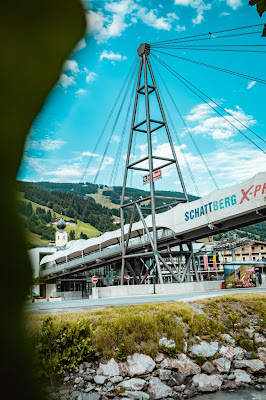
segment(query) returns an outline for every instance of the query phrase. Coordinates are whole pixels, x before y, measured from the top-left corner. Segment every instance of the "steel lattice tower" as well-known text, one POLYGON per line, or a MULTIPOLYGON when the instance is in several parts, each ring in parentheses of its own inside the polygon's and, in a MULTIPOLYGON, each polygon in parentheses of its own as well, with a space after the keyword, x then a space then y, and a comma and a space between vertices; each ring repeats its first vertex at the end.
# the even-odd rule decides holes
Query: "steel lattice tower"
MULTIPOLYGON (((149 58, 150 50, 150 45, 145 43, 138 48, 138 54, 140 58, 140 63, 131 127, 125 170, 120 206, 121 226, 122 263, 121 274, 121 285, 124 285, 124 279, 125 265, 126 263, 134 277, 134 272, 128 260, 127 253, 129 240, 136 212, 138 212, 150 244, 155 261, 159 282, 163 283, 160 261, 169 270, 176 280, 178 280, 174 273, 165 262, 158 251, 157 244, 156 215, 156 210, 163 207, 161 206, 156 208, 156 199, 172 201, 171 205, 175 205, 181 202, 187 202, 188 198, 186 189, 168 126, 156 83, 149 58), (153 175, 156 170, 164 168, 173 164, 175 165, 179 177, 184 197, 180 198, 156 196, 153 175), (148 173, 150 178, 149 182, 150 186, 149 188, 150 196, 133 202, 125 203, 125 194, 129 170, 136 170, 148 173), (165 127, 169 144, 171 149, 172 157, 168 158, 160 156, 153 155, 152 138, 152 133, 157 130, 165 127), (130 163, 133 136, 137 131, 147 135, 148 156, 130 163), (150 199, 152 223, 153 229, 151 234, 148 229, 141 209, 141 203, 150 199), (161 115, 161 120, 155 120, 150 118, 150 95, 155 92, 157 101, 161 115), (136 113, 140 94, 145 97, 145 120, 136 124, 136 113), (132 213, 128 233, 125 235, 124 222, 124 209, 131 209, 132 213), (158 160, 163 163, 158 167, 154 168, 154 160, 158 160), (148 167, 139 167, 141 163, 148 163, 148 167), (144 78, 144 85, 140 86, 142 77, 144 78), (151 81, 149 84, 148 73, 149 72, 151 81), (151 123, 156 126, 151 129, 151 123)), ((148 253, 139 253, 134 255, 135 258, 140 258, 148 253)))

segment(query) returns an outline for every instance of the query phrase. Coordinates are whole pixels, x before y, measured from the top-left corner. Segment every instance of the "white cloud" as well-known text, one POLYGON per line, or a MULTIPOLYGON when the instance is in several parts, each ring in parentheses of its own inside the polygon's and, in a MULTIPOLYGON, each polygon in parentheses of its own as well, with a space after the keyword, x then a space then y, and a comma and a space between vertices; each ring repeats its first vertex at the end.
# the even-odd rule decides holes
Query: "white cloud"
POLYGON ((113 135, 112 138, 113 141, 117 143, 118 143, 122 140, 121 139, 119 136, 115 135, 113 135))
POLYGON ((67 60, 64 64, 63 69, 66 71, 71 71, 73 73, 78 73, 79 71, 79 69, 78 64, 76 60, 70 59, 72 60, 67 60))
POLYGON ((85 95, 87 92, 87 90, 81 88, 79 89, 75 92, 75 95, 78 97, 85 95))
POLYGON ((157 14, 157 10, 153 10, 147 11, 147 8, 143 7, 141 7, 138 11, 137 15, 142 21, 142 22, 159 30, 163 30, 170 31, 171 29, 171 24, 173 20, 173 19, 172 15, 174 15, 177 19, 176 15, 174 14, 167 14, 172 16, 158 18, 156 14, 157 14))
POLYGON ((235 10, 239 7, 242 6, 242 1, 240 0, 226 0, 227 5, 231 7, 234 11, 235 10))
POLYGON ((186 27, 184 26, 177 25, 175 30, 179 32, 186 31, 186 27))
POLYGON ((78 43, 75 48, 73 52, 77 52, 81 50, 86 47, 87 44, 84 38, 82 38, 78 43))
POLYGON ((98 75, 94 72, 89 72, 85 67, 84 69, 86 73, 86 83, 90 83, 94 81, 97 77, 98 75))
POLYGON ((48 137, 45 138, 40 140, 36 140, 29 138, 26 143, 25 150, 25 151, 29 151, 31 149, 43 151, 50 151, 57 150, 63 146, 66 142, 60 139, 56 139, 54 140, 48 137))
MULTIPOLYGON (((192 133, 197 134, 206 135, 210 135, 213 139, 218 140, 225 140, 236 135, 238 133, 236 129, 231 125, 231 123, 235 126, 242 131, 246 129, 241 123, 245 124, 248 127, 252 126, 256 124, 256 120, 254 120, 253 116, 245 114, 245 112, 237 105, 235 110, 227 109, 225 108, 232 116, 225 114, 224 117, 218 116, 213 109, 210 108, 208 104, 203 103, 196 106, 190 112, 188 116, 187 114, 186 120, 192 124, 195 124, 195 126, 189 128, 192 133), (240 122, 237 122, 233 117, 237 118, 240 122)), ((212 107, 216 108, 216 106, 212 103, 212 107)))
POLYGON ((252 81, 248 83, 247 89, 251 89, 256 83, 256 81, 252 81))
POLYGON ((227 12, 223 12, 219 15, 222 16, 227 16, 231 14, 227 12))
POLYGON ((76 85, 75 78, 73 76, 69 76, 65 74, 62 74, 59 80, 59 83, 65 88, 70 87, 68 86, 76 85))
POLYGON ((102 61, 104 59, 106 59, 114 61, 119 61, 126 60, 127 58, 126 56, 122 56, 122 55, 118 53, 114 53, 113 51, 109 51, 103 50, 103 51, 100 56, 99 60, 102 61))

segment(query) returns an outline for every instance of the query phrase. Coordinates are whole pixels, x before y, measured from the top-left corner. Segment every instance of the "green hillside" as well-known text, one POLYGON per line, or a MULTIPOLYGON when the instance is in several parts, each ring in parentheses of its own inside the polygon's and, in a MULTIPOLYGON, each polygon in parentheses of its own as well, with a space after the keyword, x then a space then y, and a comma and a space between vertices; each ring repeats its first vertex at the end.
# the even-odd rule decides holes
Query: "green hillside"
MULTIPOLYGON (((102 233, 90 224, 84 222, 77 219, 76 221, 76 225, 66 225, 65 230, 69 233, 74 230, 75 234, 75 239, 79 239, 81 234, 85 235, 90 238, 98 236, 102 233)), ((32 207, 32 211, 36 213, 37 209, 42 209, 46 212, 51 211, 53 221, 55 218, 62 217, 65 221, 72 220, 69 216, 60 214, 54 211, 48 207, 36 203, 24 198, 24 192, 18 192, 17 194, 19 203, 21 201, 26 203, 30 203, 32 207)), ((26 238, 28 246, 44 245, 48 245, 49 241, 54 239, 53 235, 50 240, 41 237, 42 236, 33 232, 26 228, 26 238)), ((23 220, 25 224, 29 217, 25 216, 26 215, 21 215, 23 220)), ((56 225, 54 225, 54 229, 56 229, 56 225)), ((47 224, 48 227, 50 224, 47 224)))

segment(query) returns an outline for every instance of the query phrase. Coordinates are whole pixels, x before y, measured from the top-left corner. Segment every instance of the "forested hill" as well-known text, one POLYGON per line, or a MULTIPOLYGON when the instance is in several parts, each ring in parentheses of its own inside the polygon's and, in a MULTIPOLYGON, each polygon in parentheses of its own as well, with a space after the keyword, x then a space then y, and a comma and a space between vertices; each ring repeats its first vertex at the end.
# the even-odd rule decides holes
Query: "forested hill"
MULTIPOLYGON (((25 184, 37 187, 44 190, 49 191, 57 191, 67 193, 75 194, 84 197, 100 193, 109 198, 113 204, 120 204, 120 198, 122 191, 122 187, 120 186, 109 187, 105 185, 100 185, 94 184, 87 182, 83 184, 81 183, 62 183, 40 182, 27 182, 25 184)), ((140 189, 130 188, 126 188, 126 196, 134 201, 139 199, 140 196, 145 197, 149 196, 149 192, 140 189)), ((175 197, 184 197, 182 192, 174 191, 156 191, 156 195, 175 197)), ((198 197, 192 195, 188 195, 190 200, 196 200, 198 197)))
POLYGON ((40 205, 45 206, 57 213, 62 214, 74 219, 78 219, 86 223, 89 223, 102 232, 110 231, 118 228, 113 222, 113 216, 119 216, 119 210, 115 209, 111 210, 96 203, 95 200, 89 197, 85 199, 73 193, 65 193, 61 191, 54 191, 56 190, 48 191, 40 188, 36 185, 33 185, 29 183, 20 182, 18 188, 19 192, 24 192, 24 198, 40 205))

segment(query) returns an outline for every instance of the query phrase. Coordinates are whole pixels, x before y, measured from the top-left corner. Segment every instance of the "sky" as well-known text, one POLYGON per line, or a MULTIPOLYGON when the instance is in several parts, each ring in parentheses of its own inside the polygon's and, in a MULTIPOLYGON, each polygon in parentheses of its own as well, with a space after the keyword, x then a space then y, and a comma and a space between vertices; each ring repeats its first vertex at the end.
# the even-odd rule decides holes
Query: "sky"
MULTIPOLYGON (((266 22, 266 16, 259 17, 254 7, 248 6, 248 0, 121 0, 117 1, 84 1, 87 19, 87 32, 63 66, 60 78, 47 98, 41 111, 35 120, 28 135, 20 168, 17 179, 28 181, 73 182, 94 182, 107 185, 122 185, 129 138, 138 62, 137 50, 141 43, 151 43, 213 32, 266 22), (115 101, 131 68, 132 72, 117 103, 115 101), (108 122, 108 117, 115 104, 115 108, 108 122), (89 168, 84 172, 89 161, 89 168)), ((152 51, 154 55, 167 64, 212 99, 207 104, 193 93, 151 56, 154 75, 161 95, 177 156, 188 193, 205 195, 216 188, 211 175, 219 188, 231 186, 244 181, 265 170, 265 155, 256 145, 265 150, 265 143, 227 115, 228 120, 242 130, 244 136, 215 112, 218 104, 244 124, 265 139, 266 114, 265 109, 265 85, 250 79, 246 79, 209 68, 164 54, 152 51), (183 123, 165 88, 165 83, 187 127, 183 123), (203 155, 208 167, 203 162, 198 149, 203 155), (256 144, 251 143, 248 137, 256 144)), ((256 53, 191 50, 187 49, 156 49, 170 54, 260 78, 265 79, 265 53, 256 53)), ((185 45, 197 45, 202 48, 206 45, 233 44, 266 44, 266 39, 259 34, 221 39, 189 42, 185 45)), ((181 186, 176 169, 171 166, 162 171, 162 178, 156 182, 156 190, 180 190, 181 186)), ((161 129, 152 134, 152 143, 154 154, 169 157, 171 153, 165 130, 161 129)), ((131 162, 147 155, 146 135, 137 132, 133 140, 131 162)), ((147 190, 147 186, 143 185, 143 172, 129 173, 127 185, 147 190)), ((160 118, 155 95, 150 100, 151 117, 160 118)), ((141 95, 136 118, 137 122, 144 119, 144 103, 141 95)), ((262 32, 263 26, 249 29, 262 32)), ((210 39, 216 39, 213 33, 210 39)))

